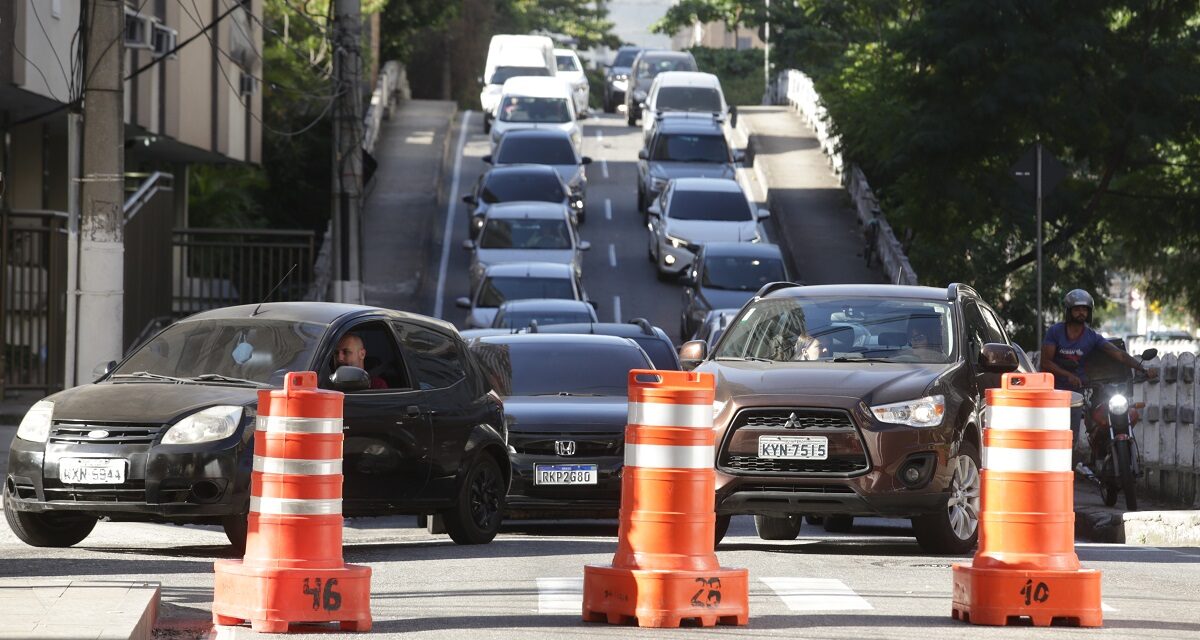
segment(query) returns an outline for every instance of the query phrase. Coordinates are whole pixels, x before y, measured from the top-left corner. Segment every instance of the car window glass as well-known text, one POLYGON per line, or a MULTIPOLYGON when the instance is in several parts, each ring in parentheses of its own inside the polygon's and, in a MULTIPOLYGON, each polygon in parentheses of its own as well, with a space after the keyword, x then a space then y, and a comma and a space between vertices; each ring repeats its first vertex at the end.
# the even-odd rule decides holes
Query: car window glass
POLYGON ((968 345, 968 359, 973 363, 978 362, 978 355, 983 344, 989 342, 989 335, 987 326, 979 309, 973 301, 963 301, 962 307, 964 322, 964 328, 968 345))
POLYGON ((590 307, 582 308, 571 310, 520 310, 514 311, 502 309, 496 316, 491 326, 495 328, 520 328, 530 326, 535 320, 539 326, 546 325, 595 322, 596 318, 590 307))
POLYGON ((756 291, 766 283, 786 280, 782 261, 777 259, 739 256, 711 256, 704 259, 701 280, 701 286, 718 289, 748 291, 756 291))
POLYGON ((673 345, 661 339, 654 337, 647 336, 642 338, 635 338, 635 340, 646 353, 656 369, 673 370, 678 369, 678 362, 673 345))
POLYGON ((509 219, 489 217, 481 233, 479 244, 480 249, 534 249, 565 250, 571 248, 571 237, 566 219, 509 219))
POLYGON ((679 220, 724 221, 750 221, 754 219, 748 201, 740 191, 692 191, 680 189, 675 192, 671 201, 668 217, 679 220))
POLYGON ((567 137, 556 138, 538 137, 534 138, 507 135, 502 139, 497 151, 495 160, 496 164, 527 164, 572 165, 577 164, 574 147, 567 137))
POLYGON ((655 100, 655 107, 660 110, 703 112, 720 113, 722 109, 720 93, 716 89, 709 87, 676 87, 660 87, 657 92, 655 100))
POLYGON ((571 280, 566 278, 525 277, 513 276, 488 277, 482 284, 476 307, 497 307, 508 299, 550 298, 563 299, 575 299, 571 280))
POLYGON ((482 189, 480 199, 489 204, 501 202, 529 201, 548 202, 560 202, 566 198, 560 181, 555 173, 545 172, 495 172, 488 175, 482 189))
POLYGON ((573 120, 567 99, 559 98, 513 96, 506 96, 499 108, 498 119, 505 122, 526 123, 565 123, 573 120))
POLYGON ((366 370, 371 379, 371 391, 405 389, 412 388, 404 361, 397 348, 392 332, 384 321, 370 321, 355 325, 340 334, 333 344, 334 349, 327 366, 330 373, 340 366, 353 366, 366 370))
POLYGON ((395 322, 394 326, 399 334, 404 351, 408 357, 418 388, 424 390, 446 388, 465 378, 466 374, 462 360, 462 353, 456 340, 442 333, 420 325, 403 322, 395 322))
POLYGON ((1008 343, 1001 323, 993 310, 985 306, 980 307, 986 327, 987 336, 989 342, 1004 344, 1008 343))
POLYGON ((578 395, 627 396, 628 372, 632 369, 653 368, 652 364, 641 349, 633 345, 595 344, 552 341, 541 342, 525 341, 510 344, 488 342, 486 338, 472 343, 470 348, 483 367, 491 385, 502 396, 525 395, 557 395, 565 393, 578 395))
POLYGON ((550 75, 549 69, 542 67, 520 67, 502 66, 496 68, 490 80, 489 84, 502 84, 509 79, 522 76, 545 77, 550 75))
POLYGON ((639 50, 624 50, 617 53, 612 66, 617 67, 630 67, 640 52, 639 50))
POLYGON ((662 161, 716 163, 726 163, 730 161, 728 146, 723 136, 717 135, 675 134, 664 134, 659 136, 654 147, 653 160, 662 161))
POLYGON ((556 58, 557 67, 558 71, 574 72, 580 70, 573 56, 569 55, 557 55, 556 58))

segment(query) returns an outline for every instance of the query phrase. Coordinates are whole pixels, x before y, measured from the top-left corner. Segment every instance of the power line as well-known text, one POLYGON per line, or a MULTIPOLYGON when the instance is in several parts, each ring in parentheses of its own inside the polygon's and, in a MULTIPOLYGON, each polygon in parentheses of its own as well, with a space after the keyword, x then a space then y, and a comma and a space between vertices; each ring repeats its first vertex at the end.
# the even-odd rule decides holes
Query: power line
MULTIPOLYGON (((68 87, 68 98, 74 98, 74 89, 73 78, 69 77, 56 48, 46 29, 37 9, 36 2, 30 2, 32 12, 52 52, 65 81, 68 87)), ((75 41, 73 36, 72 41, 75 41)))

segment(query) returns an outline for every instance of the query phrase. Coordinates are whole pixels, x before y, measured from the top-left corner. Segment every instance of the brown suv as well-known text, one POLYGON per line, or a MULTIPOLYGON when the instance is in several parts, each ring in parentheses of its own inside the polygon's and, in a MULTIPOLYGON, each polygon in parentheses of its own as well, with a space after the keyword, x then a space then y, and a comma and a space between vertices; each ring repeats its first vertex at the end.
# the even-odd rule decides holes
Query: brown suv
POLYGON ((962 553, 975 546, 978 534, 980 447, 984 389, 998 385, 1001 373, 1023 368, 997 314, 969 287, 953 284, 946 289, 881 285, 804 286, 775 282, 763 287, 735 318, 710 354, 702 341, 687 342, 680 351, 684 367, 714 373, 718 382, 715 402, 718 540, 722 537, 732 514, 753 514, 762 539, 792 539, 798 534, 803 516, 845 521, 852 516, 910 517, 920 546, 933 552, 962 553))

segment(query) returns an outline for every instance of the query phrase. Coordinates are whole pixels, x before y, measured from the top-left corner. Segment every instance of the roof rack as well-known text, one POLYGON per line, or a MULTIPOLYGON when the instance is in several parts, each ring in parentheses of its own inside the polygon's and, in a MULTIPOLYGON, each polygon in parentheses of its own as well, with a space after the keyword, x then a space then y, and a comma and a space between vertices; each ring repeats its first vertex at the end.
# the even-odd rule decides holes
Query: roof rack
POLYGON ((653 327, 649 321, 642 317, 637 317, 632 319, 627 323, 634 324, 640 327, 643 333, 647 335, 654 335, 653 327))
POLYGON ((765 284, 756 292, 755 297, 758 298, 763 297, 773 292, 787 288, 798 287, 803 285, 798 283, 786 281, 777 281, 765 284))

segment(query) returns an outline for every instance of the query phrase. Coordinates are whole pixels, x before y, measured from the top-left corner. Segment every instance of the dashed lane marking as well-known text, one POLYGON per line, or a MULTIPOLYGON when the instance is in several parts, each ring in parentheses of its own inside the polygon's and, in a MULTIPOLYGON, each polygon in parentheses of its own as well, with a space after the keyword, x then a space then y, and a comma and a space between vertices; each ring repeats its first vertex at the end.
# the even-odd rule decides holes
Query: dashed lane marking
POLYGON ((621 304, 621 300, 620 296, 614 296, 614 302, 613 306, 614 312, 614 322, 618 323, 622 323, 621 304))
POLYGON ((823 578, 764 577, 758 579, 774 591, 791 611, 873 610, 873 606, 840 580, 823 578))
POLYGON ((609 261, 611 267, 616 268, 617 266, 617 260, 616 256, 615 245, 610 244, 608 254, 609 252, 609 261))
POLYGON ((605 198, 605 212, 606 220, 612 220, 612 204, 611 199, 605 198))
POLYGON ((605 159, 601 159, 600 161, 603 177, 607 180, 609 177, 609 173, 607 161, 605 159))

